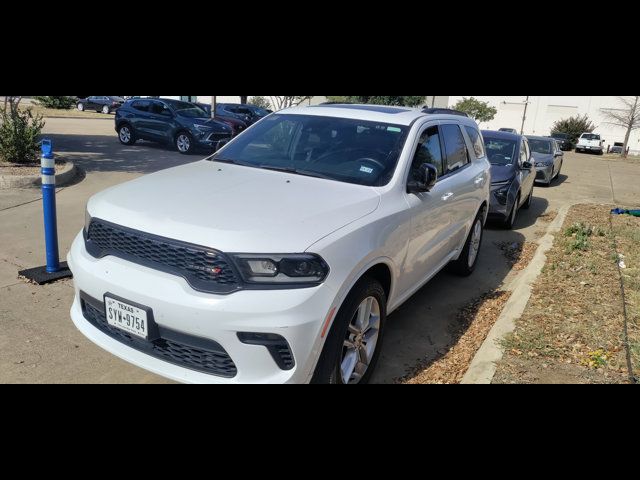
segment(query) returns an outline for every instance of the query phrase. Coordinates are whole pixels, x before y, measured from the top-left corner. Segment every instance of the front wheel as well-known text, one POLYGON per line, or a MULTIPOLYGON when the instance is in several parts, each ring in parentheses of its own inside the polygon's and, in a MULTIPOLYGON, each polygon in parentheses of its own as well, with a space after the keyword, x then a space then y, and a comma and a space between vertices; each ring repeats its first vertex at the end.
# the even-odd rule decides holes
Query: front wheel
POLYGON ((77 109, 82 112, 85 110, 84 104, 82 103, 78 103, 77 105, 77 109))
POLYGON ((450 267, 453 272, 461 276, 468 276, 472 274, 476 267, 482 243, 484 226, 484 210, 475 219, 467 240, 459 259, 451 263, 450 267))
POLYGON ((386 294, 380 283, 375 279, 364 277, 356 285, 348 296, 336 317, 317 365, 313 378, 311 383, 332 384, 363 384, 368 382, 375 368, 381 349, 386 317, 386 294))
POLYGON ((181 132, 176 136, 175 141, 175 145, 178 151, 182 154, 189 154, 193 149, 193 138, 187 133, 181 132))
POLYGON ((132 128, 128 124, 120 127, 118 131, 118 136, 121 143, 125 145, 132 145, 136 142, 136 138, 132 128))

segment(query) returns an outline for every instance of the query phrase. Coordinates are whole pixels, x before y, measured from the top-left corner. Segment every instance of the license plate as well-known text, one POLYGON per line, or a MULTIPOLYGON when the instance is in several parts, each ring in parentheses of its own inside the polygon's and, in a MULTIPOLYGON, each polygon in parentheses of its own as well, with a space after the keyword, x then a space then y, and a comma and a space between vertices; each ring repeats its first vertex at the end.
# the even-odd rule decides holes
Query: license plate
POLYGON ((105 312, 108 323, 117 328, 140 338, 148 339, 148 325, 147 312, 144 310, 121 301, 105 296, 105 312))

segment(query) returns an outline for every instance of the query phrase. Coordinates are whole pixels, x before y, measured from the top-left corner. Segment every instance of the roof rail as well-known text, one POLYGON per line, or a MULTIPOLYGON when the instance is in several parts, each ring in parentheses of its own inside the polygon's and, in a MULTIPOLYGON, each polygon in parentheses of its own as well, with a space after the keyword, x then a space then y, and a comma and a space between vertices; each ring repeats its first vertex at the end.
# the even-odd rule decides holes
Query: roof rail
POLYGON ((426 107, 424 108, 423 108, 422 112, 428 114, 447 114, 468 117, 466 118, 470 118, 469 115, 463 112, 451 109, 443 108, 432 108, 426 107))

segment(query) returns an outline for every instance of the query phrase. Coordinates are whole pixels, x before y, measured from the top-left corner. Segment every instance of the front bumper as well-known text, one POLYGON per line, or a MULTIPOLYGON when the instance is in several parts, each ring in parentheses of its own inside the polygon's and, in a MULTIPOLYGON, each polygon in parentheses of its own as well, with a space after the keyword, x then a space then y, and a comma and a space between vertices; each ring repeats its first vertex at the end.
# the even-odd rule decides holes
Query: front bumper
POLYGON ((553 173, 553 165, 550 165, 542 167, 536 167, 536 182, 546 183, 550 183, 552 179, 553 173))
POLYGON ((206 131, 202 132, 195 130, 197 131, 192 132, 193 137, 196 142, 198 147, 206 149, 218 150, 225 143, 229 141, 233 138, 233 132, 226 133, 222 133, 208 132, 206 131))
POLYGON ((186 383, 304 383, 310 380, 322 347, 321 333, 324 320, 335 300, 336 294, 326 283, 314 288, 294 290, 246 290, 227 295, 215 295, 196 292, 180 277, 161 272, 114 257, 94 258, 86 252, 82 233, 75 240, 68 256, 68 263, 74 274, 75 294, 70 316, 77 328, 94 343, 115 355, 133 364, 168 378, 186 383), (233 362, 236 372, 231 378, 214 375, 153 356, 116 339, 95 326, 83 313, 87 298, 102 301, 105 292, 151 309, 155 321, 161 330, 170 331, 221 346, 233 362), (282 370, 266 346, 243 343, 237 335, 242 332, 280 335, 289 345, 295 364, 290 370, 282 370))

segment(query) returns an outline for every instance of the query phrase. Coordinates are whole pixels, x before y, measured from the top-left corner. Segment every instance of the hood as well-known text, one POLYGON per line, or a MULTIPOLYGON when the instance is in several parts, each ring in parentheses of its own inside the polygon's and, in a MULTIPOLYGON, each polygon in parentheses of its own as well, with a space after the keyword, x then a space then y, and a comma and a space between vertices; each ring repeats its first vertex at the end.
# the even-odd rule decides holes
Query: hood
POLYGON ((247 253, 301 253, 323 237, 376 210, 381 198, 374 188, 297 175, 207 161, 195 163, 158 172, 109 189, 94 196, 88 204, 89 215, 117 224, 165 237, 205 246, 226 252, 247 253))
POLYGON ((492 184, 505 182, 511 180, 515 177, 517 168, 513 165, 504 166, 502 165, 491 165, 491 180, 492 184))
POLYGON ((554 154, 545 154, 534 152, 532 152, 532 156, 535 161, 535 162, 548 163, 553 163, 554 161, 554 154))

